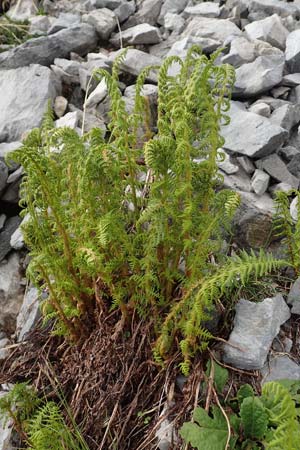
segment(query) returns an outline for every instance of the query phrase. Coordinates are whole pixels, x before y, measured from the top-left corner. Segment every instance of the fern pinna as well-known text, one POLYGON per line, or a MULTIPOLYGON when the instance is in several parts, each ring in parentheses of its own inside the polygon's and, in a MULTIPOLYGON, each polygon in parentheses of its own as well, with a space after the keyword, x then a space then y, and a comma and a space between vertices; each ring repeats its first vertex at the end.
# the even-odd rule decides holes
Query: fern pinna
POLYGON ((213 304, 227 290, 248 280, 252 275, 260 275, 282 264, 262 255, 242 255, 240 259, 227 262, 221 251, 222 237, 239 202, 238 194, 225 190, 215 193, 220 180, 216 163, 223 140, 220 135, 220 125, 228 122, 227 112, 230 106, 230 90, 234 80, 234 70, 230 65, 216 65, 217 52, 209 58, 193 46, 184 61, 174 56, 167 58, 159 69, 158 84, 158 111, 157 132, 150 128, 148 100, 142 94, 142 88, 150 68, 144 70, 137 79, 135 102, 132 114, 128 114, 118 83, 118 76, 126 51, 117 57, 111 74, 103 70, 97 70, 95 75, 99 80, 104 78, 111 98, 111 118, 108 138, 104 139, 100 129, 95 129, 83 136, 68 128, 54 129, 50 111, 40 130, 34 130, 26 139, 22 148, 14 152, 13 158, 23 165, 26 173, 22 186, 22 203, 29 218, 23 228, 26 242, 31 251, 31 260, 28 270, 31 279, 50 293, 43 305, 45 319, 56 318, 56 331, 77 339, 85 333, 87 318, 91 316, 97 302, 103 313, 112 307, 120 308, 124 322, 134 309, 142 317, 153 317, 154 331, 158 339, 155 348, 156 359, 160 360, 176 349, 174 343, 179 341, 184 360, 182 367, 184 373, 188 371, 190 358, 198 347, 202 349, 211 335, 202 327, 213 304), (170 75, 174 64, 180 66, 178 75, 170 75))

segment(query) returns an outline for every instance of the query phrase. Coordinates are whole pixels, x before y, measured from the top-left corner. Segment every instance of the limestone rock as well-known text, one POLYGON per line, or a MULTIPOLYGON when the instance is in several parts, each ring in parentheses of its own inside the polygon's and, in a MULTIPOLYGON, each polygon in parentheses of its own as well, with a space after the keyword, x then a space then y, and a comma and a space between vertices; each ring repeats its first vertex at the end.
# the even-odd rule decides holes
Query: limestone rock
POLYGON ((134 45, 149 44, 158 44, 161 40, 161 36, 158 28, 148 24, 144 23, 145 24, 139 24, 133 27, 121 32, 121 37, 118 33, 110 39, 110 42, 117 46, 119 45, 121 39, 124 44, 134 45))
POLYGON ((286 355, 277 355, 279 356, 272 357, 269 363, 266 363, 264 367, 262 368, 261 372, 263 376, 262 384, 272 381, 285 379, 292 380, 300 380, 300 366, 286 355))
MULTIPOLYGON (((124 60, 121 65, 121 71, 136 76, 138 76, 141 71, 146 67, 151 66, 151 65, 156 66, 161 64, 161 59, 152 55, 146 53, 136 49, 129 49, 124 60)), ((146 81, 157 83, 157 72, 153 70, 147 75, 146 81)), ((112 61, 120 54, 120 50, 110 55, 110 60, 112 61)))
POLYGON ((56 97, 60 90, 60 85, 55 76, 48 68, 37 65, 4 71, 0 71, 0 88, 1 94, 0 125, 0 142, 6 141, 15 141, 21 138, 22 134, 27 131, 40 125, 47 107, 48 100, 56 97))
POLYGON ((238 349, 229 345, 224 345, 224 361, 229 364, 242 369, 253 370, 262 368, 265 362, 273 340, 280 330, 280 326, 290 318, 290 311, 281 294, 279 294, 272 298, 267 298, 258 304, 241 298, 236 306, 236 315, 234 321, 234 327, 229 338, 228 343, 241 349, 238 349))
POLYGON ((11 250, 12 248, 10 244, 11 237, 18 227, 21 221, 21 219, 17 216, 13 217, 11 217, 7 219, 4 225, 4 227, 0 234, 0 262, 2 261, 11 250))
POLYGON ((53 63, 55 58, 65 58, 69 56, 71 52, 75 52, 82 56, 90 51, 94 50, 97 44, 97 34, 94 28, 88 24, 84 23, 79 25, 64 29, 52 35, 31 39, 20 45, 10 50, 0 54, 0 69, 11 69, 30 65, 31 64, 39 64, 47 66, 53 63))
POLYGON ((16 320, 16 333, 18 342, 22 341, 26 336, 32 329, 40 317, 40 313, 39 302, 40 298, 39 293, 37 288, 30 287, 24 296, 23 302, 16 320))
POLYGON ((253 177, 251 181, 251 185, 253 189, 254 192, 259 196, 263 195, 267 190, 268 188, 270 177, 268 174, 261 170, 257 169, 254 173, 253 177))
POLYGON ((0 330, 3 330, 8 333, 13 333, 15 329, 15 322, 23 300, 23 290, 21 286, 20 261, 17 253, 12 253, 9 257, 7 261, 0 264, 0 330))
POLYGON ((222 127, 222 134, 225 139, 224 149, 231 153, 236 153, 253 158, 258 158, 272 153, 283 144, 287 136, 287 131, 282 128, 272 124, 269 119, 250 112, 244 111, 237 107, 236 102, 232 102, 232 106, 228 114, 232 120, 229 125, 222 127))
POLYGON ((278 48, 284 50, 287 37, 289 33, 287 29, 283 25, 281 19, 277 14, 273 14, 273 15, 262 20, 253 22, 245 27, 245 31, 247 35, 251 40, 256 39, 265 41, 278 48))
POLYGON ((268 173, 274 179, 279 182, 284 182, 290 184, 293 188, 297 189, 299 185, 299 180, 293 175, 289 172, 285 164, 280 157, 276 154, 272 154, 260 159, 255 162, 256 167, 268 173))
POLYGON ((93 26, 96 30, 100 38, 104 40, 107 40, 117 25, 116 15, 110 10, 106 8, 102 8, 85 15, 83 15, 82 20, 87 23, 93 26))
POLYGON ((183 12, 183 17, 187 18, 195 16, 200 16, 210 18, 217 18, 219 17, 221 12, 220 9, 219 4, 218 6, 215 2, 209 1, 208 2, 200 3, 193 6, 187 6, 183 12))
POLYGON ((286 42, 286 47, 285 56, 288 67, 291 73, 295 73, 300 72, 300 30, 295 30, 288 35, 286 42))

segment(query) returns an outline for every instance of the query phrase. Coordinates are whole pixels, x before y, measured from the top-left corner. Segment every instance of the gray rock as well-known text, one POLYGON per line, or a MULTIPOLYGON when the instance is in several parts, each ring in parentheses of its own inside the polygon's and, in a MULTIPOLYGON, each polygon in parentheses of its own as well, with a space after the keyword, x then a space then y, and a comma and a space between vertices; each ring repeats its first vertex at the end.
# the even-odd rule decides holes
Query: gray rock
POLYGON ((128 2, 121 3, 121 4, 114 12, 118 18, 119 22, 122 23, 135 13, 135 5, 134 1, 126 1, 128 2))
POLYGON ((103 78, 94 90, 89 95, 86 101, 85 106, 89 108, 95 106, 103 100, 104 100, 108 93, 108 90, 106 82, 104 78, 103 78))
POLYGON ((20 198, 19 197, 19 192, 21 179, 18 180, 10 184, 4 192, 2 196, 2 200, 8 203, 19 203, 20 198))
POLYGON ((18 343, 26 339, 26 335, 32 330, 34 326, 37 322, 41 315, 40 312, 40 296, 37 288, 31 286, 25 294, 23 302, 20 310, 16 320, 16 332, 18 343))
POLYGON ((6 164, 2 161, 0 159, 0 197, 4 188, 5 188, 8 177, 8 168, 6 164))
POLYGON ((62 117, 65 113, 68 105, 68 101, 65 97, 61 96, 57 96, 55 99, 54 104, 54 110, 55 114, 58 118, 62 117))
POLYGON ((281 98, 286 100, 288 98, 290 90, 291 90, 290 87, 279 85, 281 86, 277 86, 271 89, 271 93, 273 97, 277 99, 277 98, 281 98))
MULTIPOLYGON (((156 25, 161 9, 164 0, 144 0, 141 5, 140 4, 137 13, 129 19, 126 24, 127 28, 143 23, 147 23, 150 25, 156 25)), ((169 12, 165 11, 164 17, 169 12)), ((173 13, 177 13, 174 10, 173 13)))
POLYGON ((101 39, 105 40, 109 39, 110 35, 117 26, 117 22, 115 14, 110 10, 106 8, 96 10, 88 14, 82 16, 82 21, 94 26, 98 34, 101 39))
POLYGON ((12 172, 9 176, 7 180, 7 184, 9 184, 13 183, 21 178, 24 172, 23 168, 21 165, 19 168, 12 172))
MULTIPOLYGON (((9 339, 5 338, 0 338, 0 361, 3 360, 7 358, 9 354, 9 350, 5 348, 10 344, 9 339)), ((1 424, 0 426, 0 436, 1 434, 1 424)), ((1 436, 0 438, 0 444, 1 442, 1 436)), ((1 450, 1 443, 0 445, 0 450, 1 450)))
POLYGON ((288 67, 290 71, 290 72, 295 73, 300 72, 300 30, 295 30, 288 35, 286 42, 286 47, 285 56, 288 67))
POLYGON ((265 103, 254 103, 254 104, 250 106, 249 111, 250 112, 260 115, 264 117, 270 117, 271 113, 271 109, 269 105, 265 103))
POLYGON ((292 146, 285 146, 287 147, 283 147, 278 150, 278 153, 280 157, 287 162, 290 162, 293 158, 295 156, 299 154, 300 152, 299 150, 292 146))
POLYGON ((292 87, 300 85, 300 73, 292 73, 294 74, 290 74, 283 76, 282 83, 285 87, 286 86, 292 87))
POLYGON ((280 330, 280 326, 290 318, 290 311, 281 294, 279 294, 272 298, 267 298, 258 304, 241 298, 236 306, 236 315, 234 321, 234 327, 227 342, 232 345, 240 348, 240 350, 229 345, 224 345, 224 354, 223 358, 225 362, 238 368, 250 370, 261 369, 265 362, 273 340, 280 330))
POLYGON ((279 0, 251 0, 245 3, 248 4, 248 8, 251 18, 258 18, 262 19, 271 15, 275 13, 282 17, 286 17, 291 15, 293 17, 298 17, 300 12, 300 7, 292 3, 287 3, 283 1, 279 0))
POLYGON ((275 207, 274 202, 268 194, 264 194, 260 197, 253 193, 240 191, 241 204, 236 213, 233 220, 233 224, 234 240, 240 247, 248 249, 259 249, 264 246, 273 238, 272 231, 274 229, 273 224, 273 216, 275 212, 275 207))
MULTIPOLYGON (((5 416, 4 418, 0 418, 0 450, 15 450, 15 449, 12 444, 11 438, 12 436, 13 426, 12 419, 7 419, 5 416)), ((5 395, 7 394, 5 393, 0 391, 0 398, 5 395)))
POLYGON ((251 192, 251 181, 249 177, 245 172, 241 171, 239 171, 233 174, 229 175, 227 175, 225 171, 224 173, 221 169, 219 172, 223 179, 223 187, 227 189, 236 190, 246 192, 251 192))
POLYGON ((258 55, 254 44, 247 39, 243 36, 237 37, 231 40, 230 47, 230 52, 226 55, 222 57, 222 62, 230 64, 237 68, 246 63, 252 62, 258 55))
POLYGON ((298 197, 295 197, 292 201, 290 205, 290 214, 293 221, 296 222, 298 221, 298 197))
POLYGON ((297 364, 286 355, 278 355, 278 356, 271 358, 270 362, 265 364, 261 371, 263 377, 262 384, 272 381, 279 380, 287 379, 292 380, 300 380, 300 366, 297 364))
POLYGON ((267 190, 269 185, 270 176, 268 174, 261 170, 257 169, 255 171, 251 181, 251 185, 254 192, 259 196, 263 195, 267 190))
POLYGON ((197 4, 193 6, 189 6, 184 9, 183 14, 182 14, 184 18, 187 18, 199 15, 200 16, 210 18, 217 18, 219 17, 221 12, 220 9, 219 5, 211 1, 207 1, 209 2, 201 3, 197 4))
POLYGON ((20 0, 16 2, 11 2, 7 4, 11 4, 14 3, 7 13, 7 14, 12 20, 19 21, 23 21, 28 19, 32 16, 37 14, 38 8, 38 0, 20 0))
POLYGON ((184 10, 188 3, 188 0, 165 0, 162 5, 158 21, 159 24, 163 25, 165 14, 169 12, 177 14, 181 13, 184 10))
POLYGON ((286 104, 276 109, 273 113, 270 118, 271 122, 289 131, 296 125, 300 122, 300 105, 298 105, 286 104))
POLYGON ((0 262, 2 261, 11 250, 12 249, 10 243, 11 237, 20 224, 21 220, 18 216, 14 216, 16 217, 11 217, 6 220, 4 227, 0 234, 0 262))
POLYGON ((5 214, 0 214, 0 231, 3 229, 5 222, 7 218, 5 214))
POLYGON ((236 158, 237 161, 244 171, 249 175, 253 174, 255 170, 255 167, 251 160, 247 157, 245 156, 241 156, 236 158))
POLYGON ((281 158, 276 154, 272 154, 260 159, 255 162, 256 167, 268 173, 274 179, 279 182, 284 182, 290 184, 293 188, 297 189, 299 185, 299 180, 293 175, 289 172, 285 164, 281 158))
POLYGON ((218 167, 224 172, 229 175, 231 175, 239 171, 239 167, 231 162, 230 156, 223 150, 219 153, 221 153, 222 157, 223 160, 217 162, 218 167))
POLYGON ((175 32, 179 33, 183 30, 185 25, 185 21, 183 17, 177 14, 171 13, 167 13, 165 16, 164 21, 164 25, 165 29, 172 31, 177 31, 175 32))
POLYGON ((29 31, 30 35, 46 35, 51 25, 51 23, 48 16, 43 16, 39 15, 30 18, 30 26, 29 31))
POLYGON ((93 4, 93 7, 101 9, 102 8, 107 8, 111 10, 115 10, 117 8, 122 4, 124 0, 92 0, 93 4))
POLYGON ((0 328, 7 333, 13 333, 15 330, 15 322, 23 300, 23 290, 21 286, 20 261, 17 253, 12 253, 9 257, 7 261, 0 264, 0 328))
POLYGON ((275 197, 277 192, 287 192, 291 191, 292 187, 290 184, 282 182, 283 183, 278 183, 271 186, 269 189, 270 194, 274 197, 275 197))
POLYGON ((232 102, 232 106, 228 114, 231 119, 230 125, 222 127, 222 134, 225 139, 224 149, 231 153, 236 153, 253 158, 258 158, 274 152, 283 144, 287 136, 287 131, 271 123, 269 119, 250 112, 243 111, 237 107, 236 102, 232 102), (244 133, 240 133, 242 129, 244 133))
POLYGON ((273 15, 262 20, 253 22, 245 27, 245 31, 247 35, 251 40, 256 39, 268 42, 271 45, 283 50, 285 49, 286 40, 289 32, 283 25, 281 19, 277 14, 273 14, 273 15))
POLYGON ((81 20, 79 14, 69 13, 60 13, 58 17, 54 20, 53 20, 51 25, 48 31, 48 34, 53 34, 66 28, 69 28, 76 25, 79 25, 81 20))
POLYGON ((37 65, 9 70, 0 72, 0 89, 2 93, 1 101, 0 120, 0 142, 6 140, 13 141, 21 138, 23 133, 40 125, 47 107, 48 99, 53 99, 60 93, 60 85, 55 76, 48 68, 37 65))
POLYGON ((253 62, 243 65, 236 70, 236 79, 233 90, 233 94, 239 97, 252 97, 267 91, 281 82, 283 74, 283 70, 285 62, 283 53, 279 51, 277 54, 269 54, 271 55, 257 57, 253 62))
MULTIPOLYGON (((22 142, 16 141, 17 142, 4 143, 0 143, 0 160, 4 161, 4 160, 8 155, 11 152, 21 147, 22 146, 22 142)), ((12 167, 11 165, 11 161, 9 161, 9 169, 14 170, 15 170, 15 163, 12 167)))
POLYGON ((63 58, 55 58, 54 63, 54 65, 51 65, 51 69, 60 77, 65 84, 73 84, 71 83, 78 84, 79 82, 79 70, 81 66, 80 62, 65 59, 63 58))
POLYGON ((241 36, 242 32, 235 24, 228 20, 210 18, 198 17, 194 17, 190 22, 183 33, 181 37, 189 37, 189 36, 194 38, 194 43, 205 44, 207 41, 206 47, 208 47, 208 43, 210 43, 209 49, 215 49, 224 44, 225 40, 229 37, 237 36, 241 36))
MULTIPOLYGON (((161 62, 161 59, 152 55, 146 53, 136 49, 129 49, 124 60, 121 65, 121 71, 136 76, 138 76, 141 71, 145 68, 149 66, 160 66, 161 62)), ((146 81, 154 83, 157 83, 157 72, 153 70, 147 75, 146 81)), ((114 52, 110 55, 110 60, 112 61, 119 55, 122 50, 114 52)))
MULTIPOLYGON (((171 450, 171 449, 176 441, 176 436, 174 427, 174 423, 167 418, 163 419, 165 420, 162 420, 155 434, 155 436, 158 442, 157 443, 157 448, 160 450, 171 450)), ((164 407, 160 416, 161 417, 162 417, 167 414, 168 410, 172 405, 168 405, 167 402, 164 407)))
POLYGON ((291 174, 292 174, 300 180, 300 152, 296 153, 298 154, 295 154, 287 165, 287 168, 291 174))
POLYGON ((39 64, 48 66, 53 63, 55 58, 68 58, 71 52, 75 52, 80 55, 84 55, 96 48, 97 42, 97 34, 94 28, 88 24, 84 23, 77 26, 62 30, 52 35, 31 39, 7 52, 0 53, 0 69, 11 69, 30 65, 31 64, 39 64))
POLYGON ((288 304, 292 306, 291 311, 294 314, 300 315, 300 277, 298 277, 296 281, 293 284, 290 289, 287 300, 288 304))
POLYGON ((145 24, 139 24, 133 27, 121 32, 121 36, 117 32, 110 40, 110 42, 118 47, 120 40, 124 43, 122 44, 138 45, 155 44, 159 43, 162 39, 158 28, 148 24, 144 23, 145 24))
POLYGON ((55 121, 55 124, 56 128, 64 127, 68 127, 74 129, 76 129, 78 125, 79 121, 79 116, 78 112, 70 112, 68 113, 59 119, 55 121))

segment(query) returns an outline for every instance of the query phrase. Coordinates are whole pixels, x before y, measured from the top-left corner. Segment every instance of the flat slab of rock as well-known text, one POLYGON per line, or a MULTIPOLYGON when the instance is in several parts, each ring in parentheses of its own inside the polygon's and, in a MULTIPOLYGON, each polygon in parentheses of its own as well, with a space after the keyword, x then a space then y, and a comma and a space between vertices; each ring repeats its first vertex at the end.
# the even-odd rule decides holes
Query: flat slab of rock
POLYGON ((265 19, 258 21, 253 22, 245 26, 245 31, 247 35, 251 40, 256 39, 265 41, 274 46, 278 48, 283 50, 285 49, 286 41, 289 32, 283 25, 280 18, 277 14, 273 14, 273 15, 265 19))
POLYGON ((280 51, 277 53, 257 57, 253 62, 243 65, 236 70, 236 79, 233 90, 233 95, 236 97, 252 97, 267 91, 281 82, 283 75, 283 70, 285 62, 283 53, 280 51))
POLYGON ((53 99, 60 93, 60 84, 54 74, 49 68, 38 65, 30 65, 32 66, 3 71, 0 70, 0 85, 1 97, 0 120, 0 142, 7 141, 16 141, 21 138, 23 133, 40 125, 47 108, 48 100, 53 99))
POLYGON ((94 27, 86 23, 81 24, 67 29, 64 29, 52 35, 31 39, 20 45, 10 50, 0 54, 0 69, 10 69, 27 66, 31 64, 39 64, 47 66, 53 63, 55 58, 65 58, 69 57, 70 53, 74 52, 80 55, 85 55, 96 48, 98 37, 94 27))
POLYGON ((274 179, 279 182, 284 182, 290 184, 293 188, 297 189, 299 185, 299 180, 293 175, 289 172, 285 164, 281 158, 276 154, 272 154, 256 161, 255 164, 257 168, 263 170, 269 174, 274 179))
POLYGON ((216 18, 220 16, 220 7, 216 3, 209 1, 208 2, 200 3, 193 6, 187 6, 183 12, 183 17, 187 18, 199 15, 200 16, 210 18, 216 18))
MULTIPOLYGON (((122 72, 128 73, 137 77, 141 71, 145 68, 149 66, 160 66, 161 62, 161 59, 157 57, 136 49, 129 49, 127 53, 125 58, 120 67, 122 72)), ((152 70, 147 76, 146 80, 153 83, 157 83, 157 71, 152 70)), ((123 51, 121 50, 115 52, 110 56, 110 60, 113 60, 123 51)))
POLYGON ((261 371, 263 377, 262 384, 272 381, 279 380, 287 379, 292 380, 300 380, 300 366, 287 356, 280 356, 282 355, 271 358, 270 362, 265 364, 261 371))
POLYGON ((0 263, 0 331, 4 331, 7 333, 13 333, 15 330, 15 322, 20 308, 23 301, 23 290, 21 286, 20 261, 17 253, 12 253, 6 262, 0 263))
POLYGON ((290 71, 290 72, 295 73, 300 72, 300 30, 295 30, 288 35, 286 42, 286 47, 285 56, 288 67, 290 71))
POLYGON ((227 342, 233 346, 225 345, 223 359, 226 363, 238 368, 249 370, 261 369, 264 365, 273 340, 278 334, 281 325, 289 319, 291 314, 289 308, 280 293, 272 298, 267 298, 260 303, 256 303, 241 299, 236 306, 236 315, 234 321, 234 327, 227 342))
POLYGON ((269 119, 253 113, 245 111, 236 106, 236 102, 232 102, 232 106, 228 114, 232 120, 229 125, 222 127, 222 134, 225 139, 224 149, 229 152, 247 156, 251 158, 258 158, 274 152, 282 145, 288 135, 287 131, 280 127, 271 123, 269 119))
POLYGON ((40 317, 40 296, 37 288, 31 286, 25 294, 23 302, 16 321, 16 332, 18 343, 25 339, 27 334, 31 331, 36 323, 40 317))
POLYGON ((117 46, 120 44, 120 38, 123 43, 133 45, 140 45, 155 44, 160 43, 162 39, 158 28, 148 24, 144 23, 145 24, 139 24, 133 27, 127 29, 121 32, 121 37, 119 33, 118 33, 113 37, 110 40, 111 43, 117 46))

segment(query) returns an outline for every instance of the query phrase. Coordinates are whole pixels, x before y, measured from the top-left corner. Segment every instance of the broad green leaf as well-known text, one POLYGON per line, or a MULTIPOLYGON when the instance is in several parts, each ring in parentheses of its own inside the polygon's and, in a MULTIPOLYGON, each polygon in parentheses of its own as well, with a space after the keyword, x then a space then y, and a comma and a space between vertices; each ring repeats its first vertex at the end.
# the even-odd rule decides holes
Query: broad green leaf
POLYGON ((248 397, 243 400, 241 405, 240 414, 246 437, 258 438, 262 438, 267 430, 268 422, 268 415, 262 402, 256 397, 248 397))
POLYGON ((181 427, 180 433, 185 442, 190 444, 198 450, 224 450, 228 435, 228 431, 226 421, 222 413, 217 407, 213 407, 213 417, 210 417, 203 408, 197 407, 194 412, 194 420, 199 424, 193 423, 186 423, 181 427))
POLYGON ((252 387, 248 384, 245 384, 241 386, 237 394, 238 401, 240 405, 241 405, 244 399, 248 397, 252 397, 254 396, 254 392, 252 387))
MULTIPOLYGON (((218 393, 222 393, 226 384, 228 380, 228 371, 224 368, 217 364, 217 363, 213 362, 214 368, 214 382, 218 393)), ((209 361, 207 365, 206 374, 208 378, 210 376, 211 368, 211 361, 209 361)))

